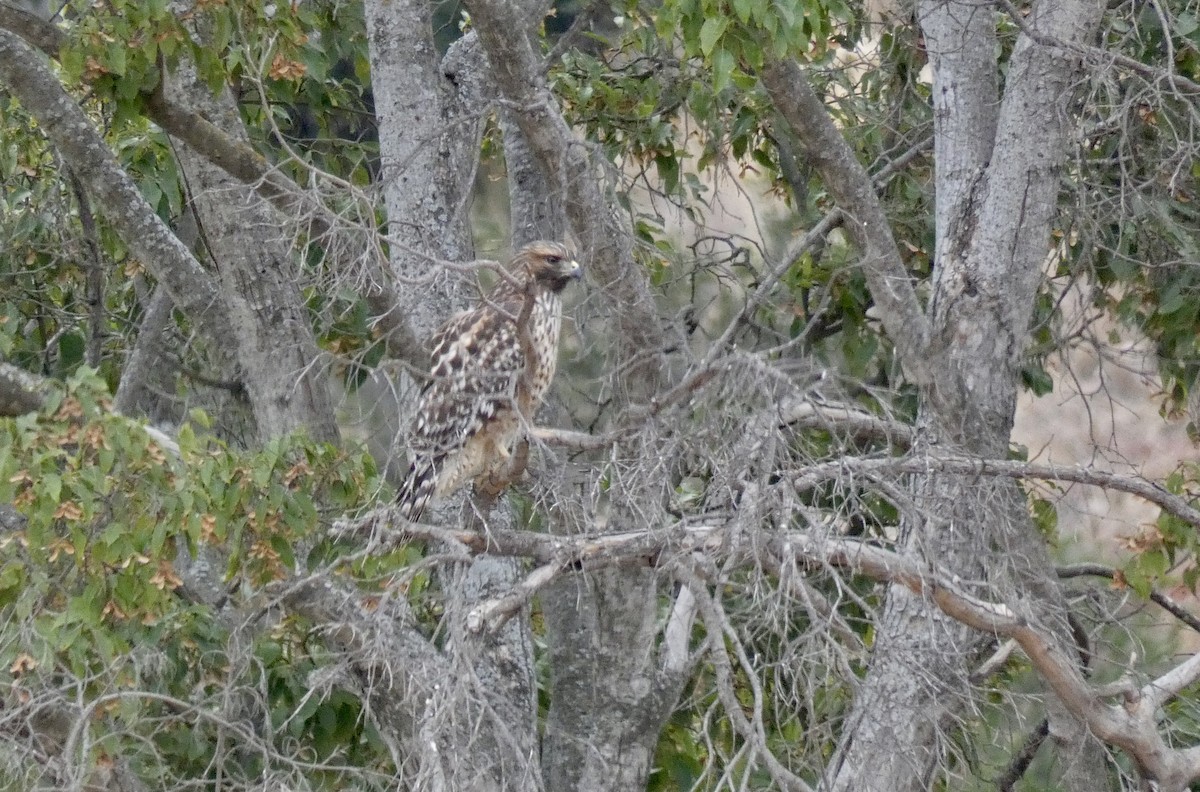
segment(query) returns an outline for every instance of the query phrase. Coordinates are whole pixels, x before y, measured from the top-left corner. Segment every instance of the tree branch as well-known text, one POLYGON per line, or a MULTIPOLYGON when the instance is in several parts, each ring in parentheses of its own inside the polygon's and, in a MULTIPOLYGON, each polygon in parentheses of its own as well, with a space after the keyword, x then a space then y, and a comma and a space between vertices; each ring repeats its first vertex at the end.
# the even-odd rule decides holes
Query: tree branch
POLYGON ((848 457, 802 469, 792 481, 799 489, 808 489, 843 475, 876 475, 885 472, 892 475, 939 472, 954 474, 1033 480, 1062 481, 1106 488, 1136 495, 1194 526, 1200 527, 1200 511, 1184 498, 1171 494, 1158 484, 1136 476, 1084 468, 1037 464, 1011 460, 994 460, 966 457, 940 457, 922 456, 887 458, 848 457))
POLYGON ((798 65, 791 61, 775 61, 765 66, 760 78, 778 111, 805 146, 805 154, 819 173, 838 206, 852 219, 846 226, 862 253, 862 266, 873 298, 880 311, 883 325, 909 371, 919 383, 932 382, 935 373, 927 362, 930 327, 918 300, 911 278, 905 269, 888 221, 866 170, 857 160, 798 65))
MULTIPOLYGON (((785 767, 770 749, 763 727, 761 714, 762 694, 754 668, 744 667, 742 679, 749 682, 753 688, 754 702, 753 719, 747 717, 734 684, 734 670, 726 645, 726 640, 740 652, 741 643, 719 604, 708 592, 708 587, 702 579, 682 568, 676 572, 686 586, 696 592, 695 600, 708 633, 707 648, 712 661, 718 695, 733 728, 763 762, 778 788, 792 792, 814 792, 808 784, 785 767)), ((745 657, 739 657, 745 666, 745 657)))
POLYGON ((0 29, 0 78, 39 122, 41 128, 83 182, 127 246, 167 289, 176 305, 195 322, 203 326, 209 338, 226 348, 236 348, 236 339, 214 284, 192 255, 153 211, 74 100, 68 96, 41 56, 20 38, 7 30, 0 29))
POLYGON ((1195 82, 1171 69, 1152 66, 1125 55, 1098 47, 1070 41, 1039 31, 1027 22, 1025 16, 1008 0, 998 0, 997 4, 1006 12, 1022 33, 1040 45, 1062 49, 1083 57, 1085 61, 1093 65, 1103 67, 1118 66, 1153 81, 1164 81, 1179 93, 1190 94, 1186 99, 1194 103, 1200 98, 1200 83, 1195 82))

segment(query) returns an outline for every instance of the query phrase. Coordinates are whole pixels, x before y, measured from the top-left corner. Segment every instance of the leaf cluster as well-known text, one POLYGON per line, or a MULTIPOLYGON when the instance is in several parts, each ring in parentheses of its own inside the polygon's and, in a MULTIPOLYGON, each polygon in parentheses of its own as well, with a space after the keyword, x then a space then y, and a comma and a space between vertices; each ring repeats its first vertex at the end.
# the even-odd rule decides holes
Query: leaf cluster
POLYGON ((229 773, 252 779, 271 763, 271 750, 290 756, 300 744, 316 760, 379 747, 365 731, 358 700, 335 689, 314 697, 307 675, 328 661, 304 624, 292 618, 251 636, 247 657, 218 611, 197 601, 186 580, 189 556, 229 559, 217 577, 235 602, 307 567, 309 554, 335 560, 337 552, 322 539, 328 521, 365 503, 379 483, 371 459, 297 437, 277 440, 254 452, 240 453, 208 438, 188 423, 178 431, 178 449, 167 447, 139 425, 111 412, 104 384, 84 367, 50 398, 44 411, 0 423, 0 501, 13 504, 21 516, 20 527, 0 536, 0 622, 11 626, 0 637, 0 663, 14 676, 7 692, 27 699, 48 695, 65 677, 85 686, 71 697, 96 706, 114 724, 105 752, 146 758, 148 773, 206 774, 216 763, 229 773), (267 750, 228 753, 229 724, 246 720, 272 724, 264 734, 279 729, 280 743, 267 750), (225 698, 245 686, 250 698, 236 711, 210 721, 179 702, 225 698), (148 756, 146 738, 157 756, 148 756))

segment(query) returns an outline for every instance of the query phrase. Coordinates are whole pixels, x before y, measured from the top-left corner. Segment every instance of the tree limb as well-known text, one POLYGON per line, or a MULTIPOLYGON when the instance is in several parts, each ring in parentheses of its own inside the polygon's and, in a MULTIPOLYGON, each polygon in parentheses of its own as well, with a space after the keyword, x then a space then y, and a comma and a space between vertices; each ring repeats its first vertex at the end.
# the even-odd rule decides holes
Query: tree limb
POLYGON ((935 372, 925 363, 931 329, 919 302, 910 276, 905 269, 888 221, 866 170, 857 160, 798 65, 792 61, 774 61, 764 67, 759 77, 777 109, 805 146, 805 154, 819 173, 838 206, 853 220, 846 225, 862 254, 862 266, 873 298, 880 311, 883 325, 910 373, 919 383, 933 381, 935 372))
POLYGON ((227 348, 236 348, 236 339, 214 284, 192 255, 154 212, 82 111, 47 67, 44 59, 19 37, 0 28, 0 77, 38 121, 43 131, 85 184, 127 246, 167 289, 176 305, 194 321, 203 326, 209 338, 227 348))

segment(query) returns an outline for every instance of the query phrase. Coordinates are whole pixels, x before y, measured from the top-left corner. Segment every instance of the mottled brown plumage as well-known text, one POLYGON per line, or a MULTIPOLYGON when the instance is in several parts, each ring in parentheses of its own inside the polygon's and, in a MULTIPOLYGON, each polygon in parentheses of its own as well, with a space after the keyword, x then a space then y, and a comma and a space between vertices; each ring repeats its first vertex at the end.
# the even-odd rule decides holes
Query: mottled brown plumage
POLYGON ((556 367, 562 308, 559 293, 582 273, 570 250, 560 243, 540 241, 523 247, 513 259, 492 291, 474 308, 452 318, 432 336, 431 375, 421 394, 411 432, 409 472, 397 498, 402 517, 418 520, 431 499, 447 495, 471 480, 481 484, 506 466, 525 425, 531 422, 553 379, 556 367))

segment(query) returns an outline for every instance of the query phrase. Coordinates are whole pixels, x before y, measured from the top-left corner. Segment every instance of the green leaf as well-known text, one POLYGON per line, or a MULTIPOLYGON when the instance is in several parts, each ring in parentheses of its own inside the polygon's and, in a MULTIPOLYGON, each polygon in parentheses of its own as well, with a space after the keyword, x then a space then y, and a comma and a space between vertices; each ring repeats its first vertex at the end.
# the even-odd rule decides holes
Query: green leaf
POLYGON ((56 503, 61 499, 62 483, 61 475, 53 473, 46 473, 41 480, 41 485, 52 503, 56 503))
POLYGON ((1054 387, 1054 380, 1040 365, 1031 364, 1024 367, 1021 371, 1022 384, 1037 396, 1042 396, 1051 393, 1054 387))
POLYGON ((75 367, 83 361, 85 345, 84 337, 80 333, 71 332, 63 335, 59 340, 60 361, 62 368, 68 370, 75 367))
POLYGON ((699 37, 701 53, 706 57, 711 55, 717 42, 723 34, 729 23, 728 17, 711 17, 706 19, 700 31, 699 37))
POLYGON ((732 72, 735 65, 735 57, 725 49, 718 49, 712 57, 713 71, 713 85, 714 91, 719 92, 726 88, 730 85, 732 72))
POLYGON ((119 77, 125 76, 127 69, 127 50, 125 44, 117 42, 107 48, 105 60, 105 65, 111 73, 119 77))

